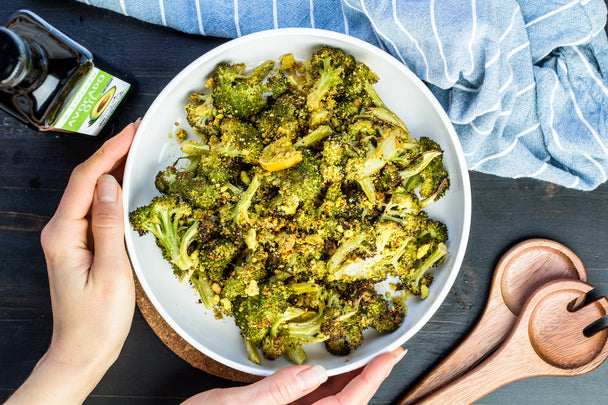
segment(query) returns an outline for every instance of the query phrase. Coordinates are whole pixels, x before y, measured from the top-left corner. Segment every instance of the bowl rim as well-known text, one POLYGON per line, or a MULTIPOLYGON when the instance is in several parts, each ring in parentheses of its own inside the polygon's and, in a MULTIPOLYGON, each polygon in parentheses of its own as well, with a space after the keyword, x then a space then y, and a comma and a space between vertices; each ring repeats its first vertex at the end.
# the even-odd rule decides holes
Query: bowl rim
POLYGON ((352 46, 374 54, 395 67, 408 78, 425 96, 441 119, 456 153, 455 160, 459 169, 458 175, 462 183, 463 193, 463 209, 462 228, 459 237, 460 243, 457 250, 453 255, 453 264, 445 283, 428 309, 413 326, 397 337, 380 351, 357 358, 341 366, 329 369, 329 376, 341 374, 363 366, 377 355, 394 350, 413 337, 432 317, 444 301, 451 289, 460 271, 468 243, 471 219, 471 191, 469 175, 465 156, 457 134, 445 111, 428 87, 407 66, 385 51, 378 47, 355 37, 327 30, 314 28, 279 28, 252 33, 228 41, 206 52, 191 62, 167 83, 148 108, 137 131, 128 154, 125 166, 123 189, 123 200, 125 239, 132 265, 139 282, 154 307, 162 317, 180 337, 205 355, 236 370, 255 375, 264 376, 272 374, 275 369, 238 363, 219 354, 201 344, 180 326, 166 311, 149 284, 135 254, 130 254, 135 251, 128 217, 129 213, 129 197, 131 193, 131 173, 135 164, 132 151, 136 150, 143 138, 150 119, 150 112, 156 109, 165 97, 179 83, 202 65, 238 45, 249 42, 256 42, 278 36, 307 36, 320 45, 326 40, 342 41, 352 46))

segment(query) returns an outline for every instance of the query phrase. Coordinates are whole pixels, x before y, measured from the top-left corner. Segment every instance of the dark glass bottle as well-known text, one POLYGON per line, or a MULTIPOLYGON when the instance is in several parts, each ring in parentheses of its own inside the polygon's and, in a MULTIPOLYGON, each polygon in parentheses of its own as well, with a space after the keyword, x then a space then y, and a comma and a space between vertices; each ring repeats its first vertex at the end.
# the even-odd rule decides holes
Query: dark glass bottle
POLYGON ((63 34, 30 11, 19 11, 13 15, 5 26, 0 28, 0 107, 10 114, 40 130, 56 130, 96 135, 107 121, 129 88, 129 84, 94 67, 92 54, 85 48, 63 34))

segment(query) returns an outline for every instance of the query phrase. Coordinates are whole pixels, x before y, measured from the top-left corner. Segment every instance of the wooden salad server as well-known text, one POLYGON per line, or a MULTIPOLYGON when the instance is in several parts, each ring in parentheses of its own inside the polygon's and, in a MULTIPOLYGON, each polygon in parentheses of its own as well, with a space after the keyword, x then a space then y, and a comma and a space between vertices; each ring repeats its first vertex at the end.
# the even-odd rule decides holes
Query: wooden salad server
POLYGON ((475 327, 464 341, 405 396, 398 404, 410 404, 455 379, 465 373, 502 343, 511 331, 519 315, 524 303, 537 288, 550 281, 560 279, 573 279, 586 281, 587 277, 582 261, 568 248, 556 242, 545 239, 530 239, 515 245, 502 256, 497 265, 493 277, 489 298, 483 314, 475 327))
POLYGON ((520 379, 537 376, 576 376, 592 371, 604 362, 608 355, 608 326, 589 336, 584 333, 584 329, 608 314, 608 300, 604 297, 582 306, 585 295, 594 288, 583 281, 569 280, 558 280, 548 283, 537 290, 525 304, 513 330, 505 341, 493 355, 465 375, 423 398, 418 404, 468 404, 473 402, 504 385, 520 379))

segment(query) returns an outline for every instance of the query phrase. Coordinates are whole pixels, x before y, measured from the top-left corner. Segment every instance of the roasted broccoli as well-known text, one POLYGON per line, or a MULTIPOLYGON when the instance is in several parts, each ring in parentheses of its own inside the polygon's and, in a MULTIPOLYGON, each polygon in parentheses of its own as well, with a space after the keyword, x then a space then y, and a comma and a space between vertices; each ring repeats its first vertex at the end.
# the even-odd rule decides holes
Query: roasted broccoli
POLYGON ((198 222, 192 218, 192 207, 175 196, 163 195, 154 198, 148 205, 141 207, 130 213, 129 220, 134 229, 141 235, 150 233, 154 235, 165 259, 174 266, 180 278, 185 274, 191 274, 197 263, 196 254, 189 252, 190 245, 198 238, 198 222))
POLYGON ((241 332, 247 357, 255 363, 284 356, 298 365, 306 361, 305 345, 322 342, 331 354, 346 355, 363 343, 364 331, 370 327, 381 333, 391 333, 400 327, 408 309, 401 301, 385 296, 381 284, 392 283, 403 300, 408 296, 427 297, 435 268, 447 255, 448 231, 444 223, 427 215, 426 208, 447 193, 449 181, 441 147, 428 137, 415 138, 400 118, 385 105, 374 86, 380 79, 370 68, 342 50, 326 46, 316 50, 308 61, 297 61, 293 55, 282 55, 278 64, 268 60, 246 74, 246 65, 220 63, 205 84, 207 88, 191 95, 185 108, 188 123, 199 138, 180 140, 182 155, 174 164, 156 174, 155 185, 161 195, 129 214, 132 227, 141 234, 151 232, 180 280, 193 284, 202 304, 234 319, 241 332))
POLYGON ((214 105, 217 109, 225 114, 232 115, 239 118, 247 119, 256 114, 266 106, 266 98, 265 93, 270 92, 277 98, 281 93, 287 90, 287 85, 279 83, 276 79, 269 83, 264 81, 274 66, 274 61, 269 60, 256 67, 253 71, 246 75, 243 74, 246 67, 242 64, 232 64, 222 63, 218 65, 213 76, 207 81, 207 87, 211 88, 213 92, 213 101, 214 105))

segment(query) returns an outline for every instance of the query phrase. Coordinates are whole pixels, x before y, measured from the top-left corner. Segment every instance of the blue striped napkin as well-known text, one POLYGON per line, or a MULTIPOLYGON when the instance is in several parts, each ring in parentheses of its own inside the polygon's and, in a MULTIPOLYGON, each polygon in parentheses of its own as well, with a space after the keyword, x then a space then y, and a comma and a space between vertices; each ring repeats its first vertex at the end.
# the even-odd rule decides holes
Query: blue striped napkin
POLYGON ((606 7, 603 0, 548 0, 538 1, 516 0, 419 0, 415 1, 323 0, 79 0, 85 3, 109 9, 149 22, 196 34, 232 38, 267 29, 290 27, 322 28, 347 34, 368 41, 390 53, 406 65, 430 87, 454 124, 465 153, 469 169, 511 178, 530 177, 581 190, 591 190, 607 180, 608 162, 608 44, 604 27, 606 23, 606 7))

